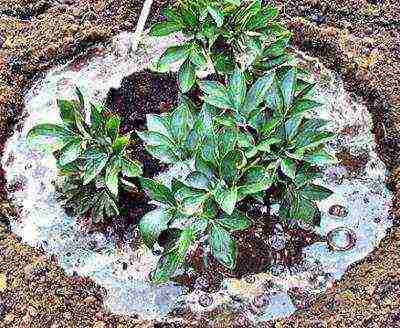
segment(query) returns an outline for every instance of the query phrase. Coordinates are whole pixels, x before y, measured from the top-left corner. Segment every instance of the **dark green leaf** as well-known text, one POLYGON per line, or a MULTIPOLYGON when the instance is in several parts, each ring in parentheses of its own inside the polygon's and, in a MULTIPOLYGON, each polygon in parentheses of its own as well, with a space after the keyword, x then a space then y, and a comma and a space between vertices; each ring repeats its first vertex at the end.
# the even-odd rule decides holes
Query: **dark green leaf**
POLYGON ((191 62, 187 59, 186 59, 184 63, 181 66, 178 73, 178 81, 180 89, 183 93, 187 92, 192 88, 195 83, 196 79, 195 71, 193 66, 191 62))
POLYGON ((175 46, 167 49, 162 55, 159 60, 158 65, 160 66, 164 66, 164 65, 169 67, 172 64, 178 61, 182 61, 186 60, 189 54, 187 47, 183 46, 175 46))
POLYGON ((224 228, 216 224, 215 223, 212 227, 208 240, 211 247, 211 252, 214 257, 223 265, 229 269, 232 270, 236 267, 237 247, 236 242, 224 228))
POLYGON ((170 191, 167 187, 160 183, 154 180, 142 177, 140 179, 141 187, 148 193, 151 198, 152 199, 159 202, 168 204, 173 205, 175 205, 175 199, 172 194, 171 189, 170 191))
POLYGON ((292 179, 294 179, 296 174, 296 163, 294 160, 287 158, 281 160, 280 167, 282 171, 284 174, 292 179))
POLYGON ((153 248, 154 244, 157 240, 159 236, 162 231, 168 228, 168 224, 173 217, 170 210, 162 208, 158 208, 146 214, 140 221, 139 226, 139 230, 145 244, 148 248, 153 248))
POLYGON ((293 101, 294 93, 295 89, 296 75, 296 70, 293 66, 287 69, 285 68, 286 70, 284 74, 281 78, 281 89, 283 97, 285 108, 289 108, 293 101))
POLYGON ((158 263, 156 269, 151 276, 151 281, 156 284, 161 284, 167 282, 173 275, 176 271, 184 262, 186 255, 191 244, 194 240, 195 234, 191 228, 186 228, 188 229, 183 230, 175 244, 167 253, 163 254, 158 263))
POLYGON ((205 97, 204 101, 211 105, 219 108, 224 109, 234 108, 230 100, 229 94, 225 87, 221 84, 217 82, 213 81, 200 81, 199 84, 200 89, 205 93, 205 97))
POLYGON ((225 183, 220 182, 217 186, 213 193, 215 199, 223 211, 230 215, 231 214, 232 214, 234 209, 236 205, 237 199, 238 198, 237 189, 235 188, 228 189, 224 184, 225 183))
POLYGON ((239 67, 236 67, 234 72, 231 77, 229 85, 229 89, 228 91, 232 100, 232 103, 237 111, 239 111, 242 105, 246 95, 246 89, 247 91, 245 77, 242 71, 239 67))
POLYGON ((274 78, 274 73, 270 73, 258 79, 255 83, 250 89, 245 99, 244 105, 242 107, 240 112, 245 116, 246 116, 260 105, 260 104, 264 99, 266 92, 271 88, 274 78))
POLYGON ((174 22, 170 22, 166 21, 168 22, 163 22, 153 25, 150 31, 150 35, 153 36, 157 36, 159 37, 168 35, 179 31, 183 29, 181 25, 174 22))
POLYGON ((107 153, 101 149, 95 148, 91 148, 86 151, 85 156, 86 162, 83 179, 83 184, 86 185, 90 182, 97 176, 99 175, 106 165, 109 157, 107 153))
POLYGON ((68 143, 60 150, 60 154, 59 159, 58 161, 61 166, 63 166, 72 162, 78 159, 82 153, 83 149, 82 148, 82 140, 80 139, 76 139, 68 143))
POLYGON ((235 231, 244 230, 250 227, 251 223, 249 219, 246 214, 238 210, 235 210, 230 216, 225 214, 217 222, 229 231, 231 232, 235 231))
POLYGON ((118 135, 121 122, 121 118, 117 115, 112 115, 108 120, 106 126, 107 131, 108 135, 112 140, 113 142, 117 137, 118 135))
POLYGON ((322 186, 313 184, 306 184, 300 191, 301 196, 308 199, 312 201, 317 201, 325 199, 332 195, 333 193, 331 190, 322 186))
POLYGON ((121 166, 122 174, 127 177, 137 177, 142 175, 143 173, 142 165, 139 161, 128 159, 130 158, 123 158, 121 162, 121 166))

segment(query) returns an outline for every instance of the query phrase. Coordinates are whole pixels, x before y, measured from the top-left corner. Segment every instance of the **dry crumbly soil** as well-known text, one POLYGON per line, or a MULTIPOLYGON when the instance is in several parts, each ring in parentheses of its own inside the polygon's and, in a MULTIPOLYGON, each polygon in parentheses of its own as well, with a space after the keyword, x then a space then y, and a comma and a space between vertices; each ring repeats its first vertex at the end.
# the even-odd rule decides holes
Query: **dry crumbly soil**
MULTIPOLYGON (((391 172, 387 182, 394 191, 394 213, 398 220, 400 216, 400 91, 400 3, 396 0, 274 0, 285 12, 285 17, 294 33, 295 45, 318 57, 329 67, 342 75, 349 91, 356 92, 364 97, 374 118, 374 130, 381 157, 391 172)), ((133 30, 142 0, 62 0, 56 1, 0 0, 0 154, 4 143, 21 111, 23 93, 33 78, 50 67, 67 59, 94 43, 108 40, 122 29, 133 30)), ((152 323, 108 314, 101 303, 105 292, 90 280, 76 276, 68 278, 57 265, 57 259, 47 256, 41 251, 22 244, 15 235, 7 233, 5 225, 0 224, 0 327, 80 328, 143 327, 153 327, 152 323)), ((400 327, 400 228, 394 227, 377 250, 361 262, 352 266, 341 281, 336 283, 332 289, 307 310, 301 311, 287 319, 265 325, 265 327, 368 327, 400 327)), ((5 182, 0 170, 0 218, 12 212, 6 200, 5 182)), ((246 323, 238 323, 235 318, 224 317, 214 323, 214 327, 249 327, 246 323)), ((189 321, 184 324, 155 325, 159 327, 205 327, 204 324, 189 321)), ((152 19, 158 17, 159 9, 168 0, 156 0, 155 10, 152 19)))

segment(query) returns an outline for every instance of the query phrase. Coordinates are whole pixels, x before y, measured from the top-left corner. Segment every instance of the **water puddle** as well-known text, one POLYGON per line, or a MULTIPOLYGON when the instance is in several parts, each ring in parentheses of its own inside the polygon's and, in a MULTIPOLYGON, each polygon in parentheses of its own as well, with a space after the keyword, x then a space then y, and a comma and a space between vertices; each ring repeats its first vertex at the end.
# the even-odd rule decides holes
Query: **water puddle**
MULTIPOLYGON (((389 213, 392 195, 384 185, 385 168, 375 152, 375 142, 371 130, 371 118, 364 103, 344 90, 342 81, 333 73, 327 70, 315 59, 299 54, 299 58, 313 69, 313 77, 318 84, 314 99, 326 104, 313 115, 329 120, 332 131, 339 132, 338 138, 329 145, 338 155, 341 163, 327 168, 320 182, 334 191, 334 195, 318 204, 322 214, 321 225, 314 231, 326 238, 327 242, 318 242, 304 248, 304 263, 289 268, 277 262, 266 272, 239 279, 225 279, 220 290, 214 293, 208 293, 200 287, 190 293, 183 287, 172 283, 155 288, 146 281, 147 276, 157 263, 158 257, 144 247, 127 243, 123 245, 117 244, 110 234, 97 232, 89 234, 82 222, 67 215, 56 199, 54 183, 57 179, 57 171, 54 159, 49 151, 30 149, 26 142, 26 135, 30 128, 39 123, 60 122, 55 99, 74 97, 74 88, 76 84, 91 102, 102 102, 111 87, 118 88, 123 77, 144 69, 171 43, 179 43, 179 38, 146 38, 137 56, 125 57, 129 34, 118 35, 109 47, 96 47, 69 63, 51 70, 29 90, 25 98, 25 114, 12 137, 8 141, 2 161, 9 187, 10 197, 19 211, 19 217, 12 221, 12 230, 30 245, 41 247, 47 252, 58 256, 60 264, 68 274, 76 273, 92 278, 107 290, 106 305, 111 311, 121 314, 137 314, 141 317, 162 319, 177 306, 187 308, 202 317, 214 309, 224 307, 226 311, 244 314, 254 322, 270 320, 288 316, 315 296, 324 291, 336 280, 341 278, 348 266, 369 254, 379 243, 392 223, 389 213)), ((273 239, 285 244, 284 234, 273 239)))

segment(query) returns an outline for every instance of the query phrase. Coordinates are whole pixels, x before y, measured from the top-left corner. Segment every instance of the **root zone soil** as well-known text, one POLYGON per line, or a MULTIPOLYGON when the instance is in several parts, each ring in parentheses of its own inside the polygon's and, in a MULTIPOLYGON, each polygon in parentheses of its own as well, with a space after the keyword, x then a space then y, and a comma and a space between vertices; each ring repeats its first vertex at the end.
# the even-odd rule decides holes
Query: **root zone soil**
MULTIPOLYGON (((279 218, 266 215, 249 203, 245 203, 240 206, 248 213, 253 222, 252 226, 245 231, 237 232, 234 236, 238 242, 238 256, 235 270, 231 271, 222 266, 209 254, 207 263, 203 261, 206 247, 201 244, 190 257, 189 265, 196 270, 194 274, 185 274, 177 277, 176 281, 191 288, 199 275, 205 277, 209 283, 208 290, 217 290, 224 277, 242 277, 251 273, 257 273, 264 270, 273 263, 288 266, 301 262, 301 248, 318 240, 318 236, 314 234, 301 229, 284 228, 287 245, 282 251, 272 251, 268 239, 278 222, 279 218)), ((144 130, 146 126, 146 114, 159 114, 173 110, 178 100, 179 92, 175 74, 159 74, 148 71, 134 73, 124 78, 119 89, 111 89, 107 97, 106 104, 108 110, 121 116, 122 122, 121 128, 123 133, 136 130, 144 130)), ((117 239, 123 240, 127 229, 134 227, 145 214, 154 208, 149 203, 149 198, 139 189, 137 192, 122 191, 119 202, 121 213, 120 217, 102 227, 111 226, 117 239)), ((136 143, 131 146, 130 150, 132 157, 144 163, 144 177, 153 177, 157 174, 166 170, 167 166, 154 159, 146 151, 142 142, 137 138, 136 143)), ((199 91, 195 91, 188 96, 195 102, 199 103, 199 91)), ((138 179, 131 179, 133 183, 140 187, 138 179)))

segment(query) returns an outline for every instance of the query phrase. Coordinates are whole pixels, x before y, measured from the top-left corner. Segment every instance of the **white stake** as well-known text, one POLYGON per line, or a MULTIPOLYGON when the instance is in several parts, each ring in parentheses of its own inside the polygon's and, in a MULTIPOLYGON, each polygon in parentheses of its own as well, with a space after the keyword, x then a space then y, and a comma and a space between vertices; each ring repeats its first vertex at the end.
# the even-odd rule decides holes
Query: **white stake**
POLYGON ((144 30, 145 25, 150 12, 151 7, 153 2, 153 0, 145 0, 139 19, 137 25, 136 30, 133 36, 130 48, 130 52, 134 52, 137 50, 138 46, 139 40, 144 30))

